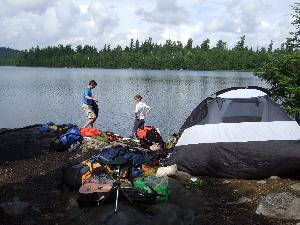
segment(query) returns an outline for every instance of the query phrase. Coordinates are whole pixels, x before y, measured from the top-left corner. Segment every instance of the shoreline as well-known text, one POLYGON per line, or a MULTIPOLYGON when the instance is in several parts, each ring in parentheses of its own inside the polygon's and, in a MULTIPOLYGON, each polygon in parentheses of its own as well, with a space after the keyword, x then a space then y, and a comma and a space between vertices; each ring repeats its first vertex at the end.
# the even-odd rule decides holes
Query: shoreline
POLYGON ((6 67, 25 68, 37 68, 56 69, 86 69, 105 70, 134 70, 139 71, 137 70, 162 71, 170 71, 197 72, 210 72, 214 71, 219 72, 240 72, 255 73, 255 70, 198 70, 180 69, 153 69, 135 68, 109 68, 91 67, 51 67, 33 66, 25 66, 7 65, 8 66, 1 65, 0 68, 2 67, 6 67))

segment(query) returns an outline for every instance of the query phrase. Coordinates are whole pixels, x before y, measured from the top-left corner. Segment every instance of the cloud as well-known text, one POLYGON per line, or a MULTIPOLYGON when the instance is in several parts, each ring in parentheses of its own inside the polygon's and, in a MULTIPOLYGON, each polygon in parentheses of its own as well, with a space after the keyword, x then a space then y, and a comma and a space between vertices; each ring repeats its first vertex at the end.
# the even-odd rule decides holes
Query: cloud
POLYGON ((75 45, 80 44, 87 44, 103 46, 103 41, 109 41, 109 39, 102 37, 109 37, 110 32, 118 25, 118 16, 115 12, 114 8, 106 5, 101 4, 101 1, 92 1, 88 2, 84 5, 80 5, 80 1, 69 1, 61 0, 52 5, 47 7, 44 11, 28 10, 29 9, 40 9, 40 5, 43 1, 39 0, 35 6, 32 1, 25 1, 27 2, 31 2, 24 11, 25 0, 16 6, 13 6, 14 2, 9 5, 6 5, 6 7, 16 7, 16 11, 14 16, 2 16, 0 26, 0 28, 4 34, 1 38, 4 45, 18 48, 19 49, 29 48, 38 45, 42 46, 62 44, 71 44, 75 45))
POLYGON ((149 10, 140 9, 136 11, 136 14, 142 19, 146 21, 151 23, 153 22, 158 24, 177 25, 183 24, 188 22, 189 20, 189 15, 188 11, 184 8, 180 8, 177 4, 177 2, 173 0, 167 0, 161 1, 157 0, 155 9, 148 11, 149 10))
POLYGON ((211 40, 210 44, 212 48, 220 38, 227 43, 229 47, 233 47, 242 35, 246 34, 246 45, 251 46, 267 46, 272 39, 275 47, 280 45, 293 29, 290 16, 291 10, 290 6, 295 0, 238 0, 152 0, 144 1, 136 0, 112 1, 97 0, 1 0, 0 5, 0 45, 20 49, 28 48, 38 45, 42 47, 60 44, 70 44, 74 47, 79 44, 95 45, 98 49, 109 43, 113 47, 119 44, 124 46, 129 44, 131 38, 143 41, 151 36, 154 42, 164 43, 168 39, 185 43, 191 37, 194 41, 194 45, 200 45, 207 37, 211 40))
POLYGON ((16 11, 33 11, 41 13, 45 11, 48 7, 55 3, 55 1, 51 0, 52 1, 46 0, 2 0, 3 5, 6 5, 8 9, 12 9, 8 11, 5 12, 7 13, 11 13, 16 11))

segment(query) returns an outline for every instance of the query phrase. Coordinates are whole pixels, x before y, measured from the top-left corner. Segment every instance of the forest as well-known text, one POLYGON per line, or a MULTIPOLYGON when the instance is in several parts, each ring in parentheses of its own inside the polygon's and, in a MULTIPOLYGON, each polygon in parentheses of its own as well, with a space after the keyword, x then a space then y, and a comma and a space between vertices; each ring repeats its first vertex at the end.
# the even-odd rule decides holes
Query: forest
POLYGON ((96 47, 87 45, 83 46, 79 45, 74 48, 70 45, 49 46, 44 48, 36 47, 21 51, 15 55, 14 65, 19 66, 62 67, 84 67, 107 68, 171 69, 177 70, 181 69, 188 70, 233 70, 254 71, 261 67, 269 58, 272 55, 280 53, 288 53, 292 51, 287 43, 282 44, 280 49, 273 49, 273 41, 266 47, 254 50, 245 45, 245 36, 244 34, 232 49, 227 49, 227 43, 220 39, 215 46, 211 48, 209 39, 204 40, 200 45, 194 45, 193 40, 189 39, 186 44, 179 41, 166 40, 163 44, 154 43, 152 38, 142 41, 132 39, 128 45, 123 48, 119 45, 112 49, 110 45, 106 45, 99 51, 96 47))

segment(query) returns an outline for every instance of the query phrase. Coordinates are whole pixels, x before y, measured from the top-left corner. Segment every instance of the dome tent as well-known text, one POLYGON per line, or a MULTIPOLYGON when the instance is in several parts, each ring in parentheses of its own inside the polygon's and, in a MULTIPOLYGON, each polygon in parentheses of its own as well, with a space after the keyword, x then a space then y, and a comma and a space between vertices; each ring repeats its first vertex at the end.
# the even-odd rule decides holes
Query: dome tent
POLYGON ((194 175, 204 175, 220 177, 238 178, 259 179, 269 177, 273 175, 289 177, 299 176, 300 172, 300 127, 296 121, 292 120, 284 110, 276 103, 271 100, 268 95, 268 91, 262 88, 250 86, 252 87, 238 87, 226 89, 218 92, 202 101, 194 110, 184 123, 180 130, 181 136, 176 145, 172 156, 167 164, 177 164, 180 169, 190 172, 194 175))

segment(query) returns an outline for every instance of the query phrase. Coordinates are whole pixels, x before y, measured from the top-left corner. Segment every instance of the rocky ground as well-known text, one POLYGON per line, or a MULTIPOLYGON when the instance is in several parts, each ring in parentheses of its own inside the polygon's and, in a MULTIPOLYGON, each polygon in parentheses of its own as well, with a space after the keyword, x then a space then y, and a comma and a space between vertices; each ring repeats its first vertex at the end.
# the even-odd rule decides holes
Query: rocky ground
POLYGON ((169 201, 152 205, 130 205, 122 200, 117 214, 113 214, 114 204, 107 203, 100 207, 81 208, 76 204, 77 193, 67 192, 62 195, 61 185, 63 169, 80 162, 94 154, 107 145, 97 141, 84 144, 75 152, 53 152, 48 150, 50 141, 57 135, 53 133, 40 133, 37 127, 29 127, 25 129, 0 130, 0 224, 23 224, 27 225, 40 224, 48 225, 73 224, 182 224, 201 224, 205 225, 216 224, 276 224, 295 225, 300 222, 300 207, 299 180, 292 180, 273 177, 263 180, 223 179, 219 178, 203 177, 206 184, 200 188, 195 187, 187 189, 186 184, 191 176, 181 171, 175 176, 169 178, 169 184, 172 190, 169 201), (269 212, 273 218, 257 214, 256 209, 261 213, 269 212), (267 209, 266 206, 272 206, 276 209, 267 209), (295 206, 292 210, 290 206, 291 202, 295 206))

